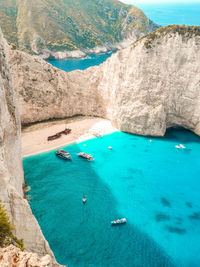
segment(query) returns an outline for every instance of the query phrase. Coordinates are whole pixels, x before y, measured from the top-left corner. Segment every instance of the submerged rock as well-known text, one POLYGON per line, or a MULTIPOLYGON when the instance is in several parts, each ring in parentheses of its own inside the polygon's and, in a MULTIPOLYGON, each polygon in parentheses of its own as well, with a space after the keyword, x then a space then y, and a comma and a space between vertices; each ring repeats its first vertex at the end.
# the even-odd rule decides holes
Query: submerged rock
POLYGON ((187 232, 186 229, 172 226, 166 226, 166 228, 169 232, 174 233, 181 234, 185 234, 187 232))
POLYGON ((162 213, 158 213, 155 218, 157 222, 168 221, 170 220, 170 216, 166 214, 162 213))
POLYGON ((195 212, 191 215, 187 217, 189 217, 189 219, 194 220, 200 220, 200 212, 195 212))
POLYGON ((170 207, 171 207, 171 203, 165 198, 163 198, 165 197, 161 198, 161 202, 163 206, 170 207))

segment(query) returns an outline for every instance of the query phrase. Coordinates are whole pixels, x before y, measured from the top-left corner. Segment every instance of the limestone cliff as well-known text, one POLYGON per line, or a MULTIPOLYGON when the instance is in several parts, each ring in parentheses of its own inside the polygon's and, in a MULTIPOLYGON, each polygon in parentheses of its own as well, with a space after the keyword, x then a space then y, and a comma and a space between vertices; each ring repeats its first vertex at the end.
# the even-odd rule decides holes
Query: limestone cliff
POLYGON ((28 252, 23 252, 19 249, 12 245, 8 246, 10 247, 4 248, 0 248, 0 266, 3 267, 48 267, 52 266, 52 262, 50 257, 51 256, 47 255, 41 258, 38 258, 37 254, 28 252))
POLYGON ((11 219, 11 223, 15 226, 16 230, 15 234, 19 238, 23 238, 25 248, 29 251, 37 252, 41 256, 47 254, 51 255, 51 262, 53 262, 51 266, 59 266, 55 262, 54 256, 50 249, 48 244, 43 235, 37 222, 32 213, 28 203, 24 198, 23 188, 24 180, 21 157, 20 126, 19 114, 16 108, 15 96, 12 84, 9 67, 7 60, 6 44, 0 32, 0 198, 5 206, 11 219))
POLYGON ((200 32, 200 28, 173 25, 162 28, 140 39, 127 48, 118 52, 98 67, 93 67, 83 71, 76 71, 69 73, 59 70, 42 60, 15 50, 10 50, 9 57, 15 87, 19 98, 21 118, 23 124, 54 118, 59 118, 71 116, 78 114, 98 116, 110 119, 120 130, 143 135, 163 136, 167 127, 182 126, 200 135, 200 32))

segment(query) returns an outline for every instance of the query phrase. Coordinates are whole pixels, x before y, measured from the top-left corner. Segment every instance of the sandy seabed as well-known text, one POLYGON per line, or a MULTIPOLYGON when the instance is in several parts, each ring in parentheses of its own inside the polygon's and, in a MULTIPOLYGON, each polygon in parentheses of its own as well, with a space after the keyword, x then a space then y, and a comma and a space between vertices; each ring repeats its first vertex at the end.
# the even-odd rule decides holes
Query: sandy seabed
POLYGON ((63 120, 59 120, 48 122, 43 122, 35 124, 34 125, 25 127, 22 131, 22 156, 26 157, 52 150, 60 147, 68 145, 73 143, 77 143, 96 137, 96 136, 108 134, 117 131, 117 129, 113 127, 110 121, 101 118, 93 117, 86 117, 81 116, 77 117, 63 120), (70 128, 72 132, 68 135, 62 135, 61 138, 51 141, 47 140, 48 136, 54 135, 58 132, 62 131, 66 128, 70 128))

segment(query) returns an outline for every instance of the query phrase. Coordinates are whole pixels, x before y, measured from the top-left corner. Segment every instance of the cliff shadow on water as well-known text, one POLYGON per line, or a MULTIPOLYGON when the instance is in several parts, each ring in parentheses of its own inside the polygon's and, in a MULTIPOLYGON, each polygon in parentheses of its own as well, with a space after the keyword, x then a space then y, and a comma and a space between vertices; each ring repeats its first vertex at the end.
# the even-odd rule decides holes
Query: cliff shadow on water
POLYGON ((72 156, 72 161, 68 162, 56 157, 54 151, 23 159, 26 182, 31 188, 30 194, 31 198, 30 204, 33 212, 36 217, 49 244, 54 253, 56 258, 59 263, 74 267, 91 266, 99 267, 106 266, 173 266, 172 260, 158 244, 149 236, 134 225, 127 219, 127 225, 113 227, 109 224, 111 220, 124 217, 126 215, 120 213, 117 207, 118 200, 114 196, 110 187, 104 182, 95 169, 96 164, 104 164, 97 159, 101 156, 101 151, 94 162, 88 162, 81 158, 77 157, 77 153, 84 150, 87 153, 94 154, 94 147, 87 144, 94 141, 91 140, 84 143, 70 145, 66 149, 72 156), (81 202, 84 194, 87 195, 87 201, 85 205, 81 202))

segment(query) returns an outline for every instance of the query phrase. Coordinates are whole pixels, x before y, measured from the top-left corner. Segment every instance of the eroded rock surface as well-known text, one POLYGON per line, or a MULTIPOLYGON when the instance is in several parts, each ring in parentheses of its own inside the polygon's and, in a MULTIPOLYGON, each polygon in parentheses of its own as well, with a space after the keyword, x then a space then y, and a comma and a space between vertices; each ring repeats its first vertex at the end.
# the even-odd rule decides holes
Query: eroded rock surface
POLYGON ((200 135, 200 39, 198 27, 188 27, 175 25, 162 28, 139 40, 127 48, 118 52, 98 67, 92 67, 84 71, 76 71, 68 73, 57 69, 44 61, 21 52, 10 50, 9 57, 15 88, 18 94, 21 118, 23 124, 54 118, 61 118, 79 114, 103 117, 109 119, 122 131, 144 135, 163 136, 167 127, 181 126, 191 130, 200 135))
MULTIPOLYGON (((11 79, 9 67, 7 60, 7 45, 0 32, 0 198, 7 210, 12 224, 16 229, 15 234, 19 239, 23 238, 25 247, 28 251, 32 251, 37 253, 41 256, 48 254, 51 256, 53 262, 53 266, 58 266, 55 261, 52 251, 51 251, 47 242, 44 237, 36 220, 32 213, 29 205, 26 199, 24 199, 23 186, 24 182, 24 178, 22 166, 21 151, 21 140, 20 129, 21 131, 19 116, 16 106, 15 95, 11 79)), ((5 265, 0 265, 1 266, 7 266, 5 265)))
POLYGON ((53 266, 51 257, 48 255, 45 256, 41 258, 40 259, 36 253, 24 252, 23 252, 18 248, 12 245, 8 246, 10 247, 4 248, 0 248, 0 267, 49 267, 53 266))

